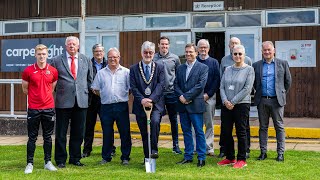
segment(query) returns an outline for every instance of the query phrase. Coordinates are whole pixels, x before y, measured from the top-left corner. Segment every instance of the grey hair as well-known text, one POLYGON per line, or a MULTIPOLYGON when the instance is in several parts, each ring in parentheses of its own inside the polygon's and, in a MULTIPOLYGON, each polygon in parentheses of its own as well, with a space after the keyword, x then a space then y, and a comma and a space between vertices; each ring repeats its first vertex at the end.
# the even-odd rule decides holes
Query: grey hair
POLYGON ((113 47, 109 49, 107 53, 108 55, 110 51, 115 51, 118 55, 119 57, 120 55, 120 51, 115 47, 113 47))
POLYGON ((200 39, 197 44, 197 48, 199 48, 201 42, 205 43, 210 50, 210 44, 208 40, 206 39, 200 39))
POLYGON ((267 44, 271 45, 274 49, 274 45, 272 41, 264 41, 262 44, 262 49, 265 44, 267 44))
POLYGON ((104 52, 104 46, 103 48, 102 44, 95 44, 92 48, 92 52, 94 52, 96 48, 101 47, 104 52))
POLYGON ((245 47, 242 45, 235 45, 233 49, 234 52, 235 49, 239 49, 242 50, 245 55, 245 47))
POLYGON ((231 41, 234 40, 238 40, 240 43, 241 45, 241 40, 240 39, 236 37, 232 37, 231 39, 230 37, 229 44, 230 46, 231 41))
POLYGON ((68 41, 73 40, 75 40, 79 46, 79 38, 75 36, 68 36, 65 41, 65 45, 69 44, 68 43, 68 41))
POLYGON ((154 43, 149 41, 145 41, 142 45, 141 48, 141 52, 142 54, 144 50, 149 49, 154 52, 155 52, 155 44, 154 43))

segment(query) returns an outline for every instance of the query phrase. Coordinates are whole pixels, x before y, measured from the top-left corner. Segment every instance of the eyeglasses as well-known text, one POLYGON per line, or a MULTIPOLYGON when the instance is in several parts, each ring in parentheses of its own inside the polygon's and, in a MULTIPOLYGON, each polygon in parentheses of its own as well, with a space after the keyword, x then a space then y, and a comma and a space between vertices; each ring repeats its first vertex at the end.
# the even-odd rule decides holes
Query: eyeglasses
POLYGON ((236 55, 242 56, 244 54, 242 53, 233 53, 234 56, 238 56, 236 55))
POLYGON ((145 51, 143 52, 145 55, 150 54, 151 55, 155 53, 152 51, 145 51))
POLYGON ((115 57, 106 57, 111 60, 114 59, 118 59, 120 57, 119 56, 115 57))

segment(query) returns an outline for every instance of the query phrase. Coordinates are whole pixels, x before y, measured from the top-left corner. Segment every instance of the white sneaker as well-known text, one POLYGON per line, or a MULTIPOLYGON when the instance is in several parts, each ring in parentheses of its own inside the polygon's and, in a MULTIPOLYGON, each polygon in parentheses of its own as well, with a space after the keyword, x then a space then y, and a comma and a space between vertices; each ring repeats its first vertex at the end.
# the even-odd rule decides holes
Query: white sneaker
POLYGON ((25 174, 29 174, 32 173, 33 169, 33 164, 32 163, 28 163, 25 169, 25 174))
POLYGON ((46 169, 50 171, 57 171, 57 168, 53 165, 51 161, 48 161, 47 164, 44 165, 44 169, 46 169))

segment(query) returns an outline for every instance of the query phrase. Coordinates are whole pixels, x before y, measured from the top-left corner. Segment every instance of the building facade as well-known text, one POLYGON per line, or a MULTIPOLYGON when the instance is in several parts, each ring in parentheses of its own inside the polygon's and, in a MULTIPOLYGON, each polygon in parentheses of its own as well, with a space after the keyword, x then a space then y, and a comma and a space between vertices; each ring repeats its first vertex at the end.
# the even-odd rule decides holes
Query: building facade
MULTIPOLYGON (((64 38, 70 35, 81 37, 81 51, 91 58, 91 46, 96 43, 102 43, 107 49, 111 47, 119 47, 121 54, 121 62, 125 67, 129 67, 141 59, 140 50, 141 44, 147 40, 157 43, 159 37, 166 34, 171 40, 171 50, 183 60, 184 49, 185 43, 196 42, 203 38, 208 39, 211 45, 210 55, 214 57, 220 61, 223 56, 229 53, 228 44, 229 39, 233 36, 239 37, 246 48, 247 54, 254 61, 261 60, 261 42, 269 40, 276 44, 276 55, 289 61, 293 82, 292 88, 287 96, 287 105, 285 109, 285 117, 320 117, 320 81, 318 77, 320 70, 318 65, 320 60, 319 54, 320 26, 319 20, 320 0, 228 0, 222 1, 192 0, 64 0, 1 0, 0 5, 0 17, 1 63, 0 79, 21 79, 21 72, 8 72, 3 69, 6 60, 4 54, 5 40, 18 39, 53 38, 64 38), (80 11, 85 7, 85 16, 80 11)), ((9 111, 11 93, 9 84, 0 84, 0 111, 9 111)), ((26 108, 26 98, 23 94, 20 86, 14 85, 14 109, 23 112, 26 108)))

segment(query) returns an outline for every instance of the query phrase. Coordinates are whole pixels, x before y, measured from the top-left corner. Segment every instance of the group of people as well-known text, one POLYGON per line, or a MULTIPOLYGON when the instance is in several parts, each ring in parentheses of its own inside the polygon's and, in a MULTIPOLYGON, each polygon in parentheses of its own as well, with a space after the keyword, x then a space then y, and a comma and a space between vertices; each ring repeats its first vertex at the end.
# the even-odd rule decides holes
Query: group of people
POLYGON ((208 40, 204 39, 199 40, 197 45, 190 43, 185 46, 185 53, 186 63, 181 64, 179 57, 169 51, 170 43, 169 37, 162 36, 158 42, 159 53, 156 53, 154 43, 145 40, 141 47, 141 60, 129 69, 120 65, 121 54, 117 48, 110 48, 105 55, 105 48, 100 44, 93 45, 93 56, 91 60, 79 52, 79 38, 70 35, 65 41, 66 53, 60 55, 47 62, 48 54, 48 48, 41 44, 35 47, 36 62, 26 68, 22 75, 22 88, 24 93, 28 95, 28 112, 27 119, 28 127, 27 164, 25 171, 26 175, 33 172, 33 159, 39 127, 41 123, 44 142, 44 168, 54 172, 58 169, 51 163, 52 137, 55 120, 55 161, 58 168, 65 168, 68 157, 66 148, 68 128, 70 124, 69 155, 69 164, 77 166, 85 166, 80 162, 81 158, 89 157, 91 153, 96 120, 98 114, 101 122, 103 134, 102 159, 99 164, 105 164, 111 161, 115 153, 113 125, 115 121, 121 138, 121 162, 124 166, 129 164, 132 144, 130 131, 129 108, 129 93, 133 95, 132 113, 135 114, 142 138, 144 157, 149 159, 147 124, 147 118, 144 108, 152 108, 150 121, 151 158, 159 158, 158 142, 161 118, 167 113, 170 119, 173 143, 172 151, 177 154, 182 154, 178 140, 178 121, 177 114, 179 114, 184 140, 184 158, 176 164, 193 163, 193 154, 197 154, 198 161, 197 166, 201 167, 205 166, 206 156, 214 156, 213 138, 213 122, 216 100, 216 92, 220 89, 222 103, 221 112, 220 157, 227 157, 217 165, 231 165, 235 168, 241 168, 247 165, 246 160, 250 155, 250 138, 249 115, 251 99, 251 93, 254 88, 255 95, 254 103, 258 108, 260 126, 259 135, 261 154, 258 159, 263 161, 267 156, 267 144, 269 119, 271 115, 275 126, 277 137, 277 161, 284 161, 284 153, 285 137, 283 123, 283 112, 286 101, 286 96, 291 84, 291 78, 288 63, 274 57, 275 50, 272 42, 268 41, 262 43, 263 59, 252 64, 250 59, 246 56, 244 47, 236 37, 231 38, 229 45, 231 54, 224 57, 221 62, 220 67, 217 60, 209 56, 210 45, 208 40), (232 132, 234 123, 238 142, 238 154, 236 159, 232 132), (84 141, 84 148, 81 153, 81 146, 84 141), (206 128, 205 133, 203 129, 204 124, 206 128))

